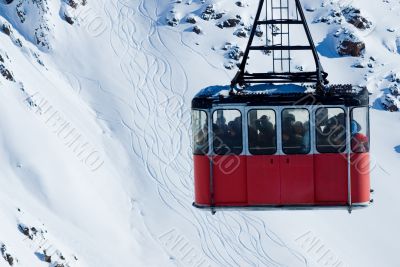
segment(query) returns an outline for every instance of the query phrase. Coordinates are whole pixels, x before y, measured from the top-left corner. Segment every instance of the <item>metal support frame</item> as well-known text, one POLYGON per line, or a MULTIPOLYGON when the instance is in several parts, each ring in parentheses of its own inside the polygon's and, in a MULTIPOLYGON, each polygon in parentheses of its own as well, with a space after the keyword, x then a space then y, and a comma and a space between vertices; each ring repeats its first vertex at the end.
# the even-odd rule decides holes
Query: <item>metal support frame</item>
POLYGON ((244 53, 242 62, 239 67, 239 70, 231 82, 232 89, 237 85, 244 85, 254 83, 315 83, 318 89, 322 88, 324 84, 328 84, 327 77, 327 73, 325 73, 322 66, 314 43, 301 5, 300 0, 286 0, 286 6, 280 1, 280 6, 273 6, 273 0, 271 2, 270 11, 271 9, 271 19, 268 18, 268 0, 260 0, 247 46, 244 53), (254 50, 271 51, 273 54, 273 71, 265 73, 246 73, 246 66, 248 59, 249 53, 254 50), (310 72, 292 72, 290 69, 291 51, 308 51, 312 51, 316 71, 310 72), (294 24, 303 25, 304 30, 309 44, 304 46, 296 45, 290 45, 290 25, 294 24), (267 40, 265 46, 252 46, 258 25, 265 25, 266 29, 267 40), (275 61, 280 60, 283 67, 283 60, 289 60, 289 70, 285 72, 275 72, 275 61), (295 1, 297 19, 293 19, 289 18, 289 1, 295 1), (281 26, 279 33, 272 30, 272 45, 268 45, 268 27, 274 27, 276 24, 281 26), (264 4, 266 9, 266 19, 260 22, 260 18, 264 4), (281 35, 281 44, 274 44, 274 35, 281 35), (274 18, 274 10, 280 10, 280 19, 274 18), (283 45, 283 34, 287 35, 287 45, 283 45), (283 10, 287 11, 287 19, 283 19, 283 10), (283 59, 283 51, 287 51, 289 56, 283 59), (288 32, 283 32, 283 25, 287 25, 288 32), (275 52, 280 52, 280 57, 275 57, 275 52))
MULTIPOLYGON (((214 156, 215 156, 213 148, 213 140, 212 138, 208 138, 209 151, 208 152, 209 166, 210 170, 209 179, 210 200, 210 209, 213 216, 216 212, 215 207, 215 196, 214 175, 214 156)), ((213 113, 209 110, 205 110, 207 113, 208 134, 209 137, 212 136, 212 117, 213 113)))
POLYGON ((216 213, 215 206, 214 186, 214 174, 213 176, 214 170, 213 171, 214 167, 213 155, 211 155, 209 156, 210 168, 210 202, 211 212, 213 216, 216 213))
POLYGON ((350 111, 351 111, 349 107, 347 107, 346 110, 347 132, 346 136, 347 150, 347 166, 348 186, 348 212, 351 213, 353 204, 352 203, 351 180, 352 182, 351 175, 351 149, 352 151, 351 144, 351 128, 350 111))

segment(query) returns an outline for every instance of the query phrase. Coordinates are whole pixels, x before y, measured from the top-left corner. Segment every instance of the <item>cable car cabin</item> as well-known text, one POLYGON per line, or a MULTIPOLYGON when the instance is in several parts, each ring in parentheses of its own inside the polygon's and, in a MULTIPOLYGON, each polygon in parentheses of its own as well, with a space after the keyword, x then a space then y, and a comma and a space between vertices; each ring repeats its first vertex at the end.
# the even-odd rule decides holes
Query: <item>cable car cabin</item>
MULTIPOLYGON (((301 93, 269 93, 265 90, 261 93, 246 91, 233 95, 203 91, 192 100, 192 110, 195 199, 194 206, 200 208, 254 207, 263 208, 273 207, 284 208, 343 207, 347 208, 367 206, 370 202, 369 107, 367 90, 350 86, 337 88, 332 87, 325 95, 301 93)), ((276 85, 265 85, 273 88, 276 85)))

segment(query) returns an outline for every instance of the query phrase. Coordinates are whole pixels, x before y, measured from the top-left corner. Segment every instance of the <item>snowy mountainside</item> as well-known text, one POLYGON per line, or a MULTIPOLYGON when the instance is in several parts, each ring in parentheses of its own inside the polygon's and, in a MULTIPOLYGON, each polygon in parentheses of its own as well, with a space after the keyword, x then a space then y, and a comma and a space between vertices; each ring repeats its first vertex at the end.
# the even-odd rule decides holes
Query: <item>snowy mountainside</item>
MULTIPOLYGON (((302 0, 313 36, 324 67, 332 83, 353 83, 367 86, 371 93, 372 115, 372 184, 375 202, 370 208, 348 214, 344 211, 287 211, 265 212, 225 211, 213 215, 193 208, 193 179, 190 142, 190 100, 199 90, 212 85, 227 85, 236 72, 257 5, 257 1, 199 0, 168 1, 154 0, 139 1, 3 0, 0 4, 0 182, 0 266, 10 266, 11 256, 13 266, 322 266, 398 266, 400 261, 397 257, 400 216, 395 205, 400 200, 397 192, 400 154, 399 113, 386 111, 399 108, 400 42, 400 2, 392 0, 352 1, 344 0, 328 1, 302 0), (343 55, 347 51, 343 39, 359 48, 360 55, 355 57, 343 55), (320 250, 311 247, 313 239, 318 241, 320 250)), ((307 58, 299 58, 298 66, 307 66, 307 58)))

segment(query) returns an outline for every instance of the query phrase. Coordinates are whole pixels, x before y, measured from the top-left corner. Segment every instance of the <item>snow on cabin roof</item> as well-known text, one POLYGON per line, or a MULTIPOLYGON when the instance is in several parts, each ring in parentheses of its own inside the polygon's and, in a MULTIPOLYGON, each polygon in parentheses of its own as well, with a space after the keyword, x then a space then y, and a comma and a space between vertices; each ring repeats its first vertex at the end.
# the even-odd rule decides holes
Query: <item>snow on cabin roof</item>
POLYGON ((211 86, 203 89, 193 98, 192 105, 193 108, 207 108, 215 104, 224 104, 245 103, 248 105, 303 105, 326 104, 353 106, 367 106, 369 103, 369 94, 366 88, 353 85, 330 85, 325 87, 325 94, 320 94, 316 93, 315 87, 295 84, 262 84, 247 87, 230 95, 230 86, 211 86))
MULTIPOLYGON (((314 91, 310 86, 306 86, 295 84, 259 84, 255 85, 249 86, 240 92, 243 94, 270 94, 268 95, 277 94, 305 93, 314 91)), ((194 97, 210 97, 229 96, 230 86, 210 86, 199 91, 199 93, 194 97)))

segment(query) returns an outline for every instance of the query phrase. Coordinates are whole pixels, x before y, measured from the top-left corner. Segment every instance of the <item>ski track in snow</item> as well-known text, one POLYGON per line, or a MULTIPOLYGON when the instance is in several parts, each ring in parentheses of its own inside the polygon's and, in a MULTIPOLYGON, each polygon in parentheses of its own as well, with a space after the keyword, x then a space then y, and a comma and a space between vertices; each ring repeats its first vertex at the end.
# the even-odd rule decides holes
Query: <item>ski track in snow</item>
MULTIPOLYGON (((209 213, 196 210, 190 205, 193 200, 192 150, 186 146, 190 144, 190 108, 183 106, 184 101, 192 96, 188 95, 189 81, 183 65, 176 59, 172 62, 167 60, 175 57, 166 57, 165 54, 174 55, 165 42, 157 26, 158 11, 156 7, 151 15, 145 5, 158 5, 157 1, 143 0, 136 4, 119 0, 116 4, 109 1, 103 3, 103 8, 111 27, 111 34, 109 38, 109 44, 116 57, 120 58, 120 69, 124 79, 131 85, 131 96, 129 100, 118 96, 118 92, 112 92, 104 89, 98 80, 90 79, 93 83, 98 83, 102 92, 129 112, 130 118, 123 118, 120 111, 113 107, 116 113, 121 115, 118 122, 130 134, 129 149, 141 160, 149 175, 157 183, 159 196, 165 205, 195 227, 203 253, 218 266, 289 266, 282 260, 287 257, 297 259, 296 266, 309 266, 306 258, 300 253, 290 248, 271 230, 263 219, 245 212, 219 212, 214 216, 209 213), (149 27, 147 36, 140 36, 135 25, 136 20, 145 20, 149 27), (173 80, 182 81, 180 87, 173 84, 173 80), (281 256, 274 255, 270 251, 278 251, 281 256), (180 79, 173 78, 179 75, 180 79)), ((207 58, 184 43, 180 33, 180 45, 185 49, 203 58, 211 67, 216 68, 207 58)), ((85 78, 70 73, 74 80, 85 78)), ((98 119, 110 122, 109 118, 98 117, 98 119)))

